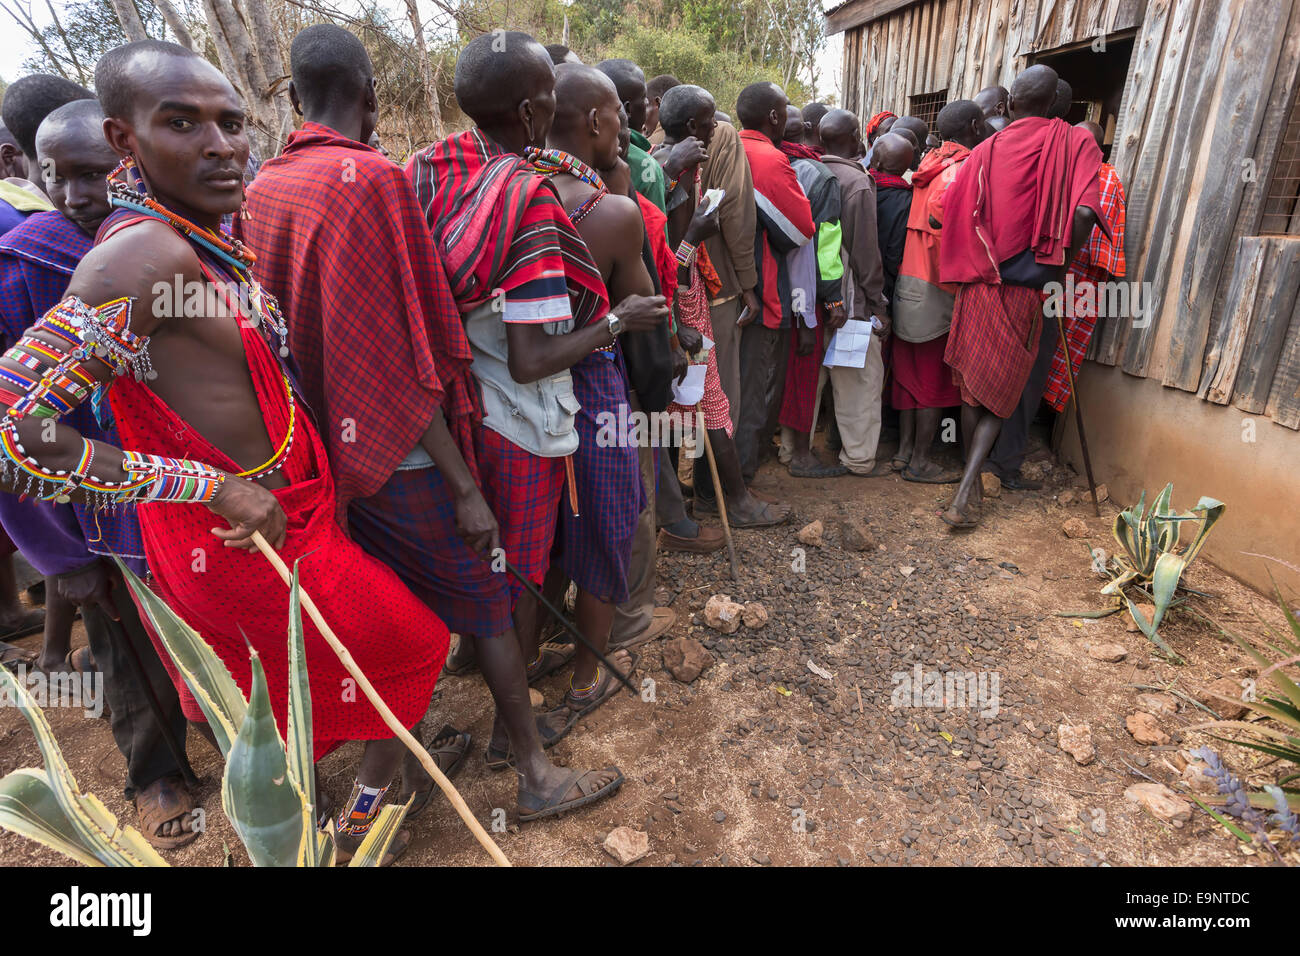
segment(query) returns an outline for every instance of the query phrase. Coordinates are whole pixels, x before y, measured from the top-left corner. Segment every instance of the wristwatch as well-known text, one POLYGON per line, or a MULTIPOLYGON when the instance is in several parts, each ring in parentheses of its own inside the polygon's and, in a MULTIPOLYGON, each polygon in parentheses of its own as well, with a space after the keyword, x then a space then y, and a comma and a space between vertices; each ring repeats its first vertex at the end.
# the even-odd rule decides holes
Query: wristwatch
POLYGON ((622 331, 622 320, 617 314, 611 311, 607 315, 607 326, 612 338, 617 339, 622 331))

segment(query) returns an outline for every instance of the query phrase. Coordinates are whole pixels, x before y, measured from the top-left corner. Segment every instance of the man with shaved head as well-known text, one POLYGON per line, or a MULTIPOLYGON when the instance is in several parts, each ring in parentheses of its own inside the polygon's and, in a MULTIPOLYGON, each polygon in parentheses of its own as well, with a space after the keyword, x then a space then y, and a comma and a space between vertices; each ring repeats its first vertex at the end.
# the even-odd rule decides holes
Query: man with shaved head
MULTIPOLYGON (((835 365, 825 371, 833 390, 836 419, 842 442, 839 462, 852 473, 866 477, 884 475, 889 465, 878 461, 884 371, 882 337, 887 334, 891 323, 890 308, 884 294, 884 277, 877 224, 876 184, 858 162, 864 148, 858 118, 848 110, 832 109, 823 117, 818 131, 824 148, 823 162, 838 179, 841 189, 841 244, 844 267, 842 286, 846 318, 871 323, 875 317, 880 327, 872 336, 862 369, 835 365)), ((879 146, 888 134, 876 140, 879 146)))
MULTIPOLYGON (((610 349, 594 351, 572 365, 573 393, 580 407, 576 421, 579 445, 572 459, 577 508, 561 508, 557 535, 558 565, 577 587, 576 623, 591 644, 604 654, 608 648, 616 605, 628 600, 633 540, 645 502, 636 441, 627 434, 608 435, 606 421, 626 421, 630 408, 628 376, 622 351, 616 341, 610 349)), ((596 288, 576 290, 574 320, 579 327, 605 323, 611 301, 654 294, 654 285, 642 257, 645 224, 636 201, 610 190, 598 170, 616 168, 619 159, 622 106, 617 88, 605 72, 591 67, 565 64, 556 69, 556 115, 543 149, 529 153, 537 169, 548 177, 582 242, 585 255, 569 269, 583 268, 596 288)), ((618 693, 619 682, 584 645, 576 650, 568 690, 561 702, 545 716, 547 740, 560 740, 586 715, 618 693)), ((640 656, 621 648, 608 656, 612 665, 630 677, 640 656)))
MULTIPOLYGON (((1065 308, 1066 343, 1057 343, 1043 398, 1058 412, 1064 411, 1070 396, 1066 361, 1072 364, 1076 381, 1096 325, 1100 284, 1124 277, 1126 270, 1124 239, 1126 220, 1126 199, 1123 186, 1114 167, 1103 161, 1099 172, 1100 212, 1109 232, 1094 228, 1087 242, 1075 257, 1071 265, 1064 295, 1070 297, 1072 276, 1073 288, 1072 307, 1065 308)), ((1076 126, 1092 135, 1099 148, 1105 148, 1103 127, 1086 120, 1076 126)), ((997 465, 997 445, 990 460, 997 465)), ((1066 306, 1070 298, 1061 303, 1066 306)))
POLYGON ((547 44, 545 48, 551 58, 553 63, 557 66, 563 63, 569 63, 582 64, 580 57, 574 51, 564 44, 555 43, 553 44, 547 44))
POLYGON ((1066 119, 1072 105, 1073 93, 1071 85, 1066 81, 1058 77, 1056 89, 1056 96, 1051 114, 1052 118, 1066 119))
MULTIPOLYGON (((164 732, 183 742, 187 724, 176 692, 111 556, 120 556, 137 575, 145 574, 144 545, 133 509, 99 513, 84 505, 34 501, 0 493, 0 521, 31 563, 47 577, 46 641, 36 666, 49 673, 84 669, 88 657, 102 674, 114 739, 126 765, 126 798, 136 803, 140 828, 151 844, 167 850, 190 843, 198 834, 192 814, 194 804, 181 778, 182 769, 167 746, 164 732), (73 605, 80 606, 89 654, 67 654, 73 605), (57 635, 50 630, 59 617, 54 610, 60 600, 68 605, 66 630, 57 635), (150 709, 149 693, 157 700, 166 729, 150 709), (141 684, 139 660, 149 687, 141 684)), ((111 212, 104 179, 119 162, 103 135, 103 111, 96 99, 77 99, 49 113, 34 138, 37 165, 55 210, 35 213, 0 239, 0 348, 10 349, 39 318, 59 303, 79 262, 91 250, 98 227, 111 212)), ((120 444, 116 428, 101 426, 90 407, 83 405, 65 420, 91 441, 120 444)))
MULTIPOLYGON (((708 287, 702 264, 711 259, 699 250, 702 240, 718 230, 718 211, 704 212, 700 207, 699 177, 688 172, 687 200, 669 214, 669 240, 680 253, 674 278, 677 292, 673 303, 680 327, 703 336, 712 334, 708 287)), ((715 458, 732 528, 762 527, 783 521, 788 510, 753 497, 744 482, 734 441, 734 431, 729 403, 721 385, 714 349, 706 358, 704 392, 699 407, 715 458)), ((708 149, 718 128, 712 94, 698 86, 682 85, 665 95, 661 116, 668 145, 696 135, 708 149)), ((691 550, 689 542, 696 542, 696 549, 702 550, 712 531, 688 519, 679 498, 669 493, 661 510, 666 536, 679 550, 691 550)), ((695 469, 697 514, 705 513, 698 496, 706 486, 712 502, 717 494, 705 466, 695 469)), ((675 404, 669 408, 674 415, 687 416, 687 430, 695 431, 695 409, 675 404)))
POLYGON ((972 101, 982 112, 986 120, 996 116, 1006 116, 1008 112, 1007 105, 1010 92, 1006 88, 999 85, 983 88, 974 96, 972 101))
MULTIPOLYGON (((482 416, 468 343, 420 207, 404 171, 368 145, 378 114, 371 61, 360 39, 340 26, 327 23, 308 27, 292 38, 290 99, 304 118, 303 128, 291 134, 282 155, 267 161, 247 193, 247 216, 235 220, 241 238, 257 253, 261 280, 282 305, 306 398, 326 426, 323 435, 336 481, 336 510, 356 543, 388 567, 457 634, 491 638, 492 651, 504 650, 512 667, 482 668, 496 700, 525 688, 524 669, 511 627, 508 587, 486 562, 497 542, 497 523, 473 478, 474 434, 482 416), (377 380, 388 380, 387 402, 367 401, 377 380), (514 678, 501 687, 502 672, 514 678)), ((470 737, 447 726, 427 743, 441 769, 450 776, 464 763, 470 737)), ((513 714, 521 751, 533 726, 531 710, 522 707, 513 714)), ((410 793, 427 777, 412 761, 405 784, 410 793)))
MULTIPOLYGON (((485 33, 466 44, 456 64, 455 89, 459 105, 477 125, 415 154, 407 168, 437 244, 468 336, 486 411, 476 450, 479 470, 501 528, 502 545, 509 561, 536 585, 545 579, 565 482, 566 459, 578 449, 577 404, 570 367, 615 346, 619 333, 660 328, 667 313, 661 297, 631 294, 600 316, 594 305, 609 302, 607 289, 553 184, 524 159, 530 148, 543 147, 556 115, 555 70, 544 48, 526 33, 485 33)), ((615 792, 624 779, 616 767, 584 773, 574 770, 553 790, 519 792, 521 819, 551 816, 615 792)), ((523 647, 528 680, 536 681, 566 665, 573 654, 553 646, 537 647, 537 603, 512 579, 515 631, 523 647)), ((616 150, 620 123, 617 97, 587 111, 603 160, 616 150)), ((503 770, 525 757, 496 729, 487 753, 489 768, 503 770)), ((548 720, 538 728, 545 746, 563 736, 548 720)), ((572 103, 565 105, 565 123, 575 123, 572 103)), ((598 673, 593 687, 606 685, 598 673)), ((559 728, 571 727, 566 714, 559 728)))
POLYGON ((913 190, 904 252, 893 296, 894 339, 892 350, 892 405, 900 414, 900 445, 892 463, 906 481, 949 484, 960 479, 960 472, 945 471, 930 459, 930 449, 943 409, 961 404, 960 393, 952 382, 952 370, 943 362, 956 287, 939 281, 943 196, 972 149, 991 134, 982 110, 973 100, 958 100, 943 107, 936 121, 942 144, 925 156, 911 180, 913 190))
POLYGON ((787 97, 781 88, 772 82, 760 82, 744 87, 736 101, 737 116, 743 128, 740 136, 754 184, 758 221, 755 255, 758 276, 759 311, 744 311, 737 321, 743 328, 740 351, 742 389, 740 419, 736 432, 736 443, 746 481, 750 483, 762 459, 770 453, 770 439, 775 429, 783 395, 793 309, 785 254, 808 243, 815 234, 811 208, 788 157, 778 149, 789 121, 787 97))
POLYGON ((815 101, 804 106, 800 112, 804 126, 801 142, 812 148, 820 154, 822 148, 819 134, 820 122, 830 108, 825 104, 815 101))
POLYGON ((787 107, 787 125, 780 149, 786 154, 809 201, 815 229, 815 240, 786 254, 784 263, 789 279, 793 332, 787 359, 784 390, 778 421, 781 427, 780 459, 795 477, 818 478, 834 477, 846 473, 843 465, 823 463, 811 447, 812 432, 815 425, 818 387, 825 346, 824 329, 843 325, 844 316, 840 282, 843 272, 840 262, 840 184, 832 172, 819 161, 820 152, 802 142, 807 130, 801 111, 791 105, 787 107))
POLYGON ((909 171, 915 155, 915 146, 899 132, 897 123, 894 131, 878 139, 872 155, 870 174, 876 187, 877 205, 877 226, 884 277, 884 293, 887 301, 894 302, 894 286, 902 260, 906 233, 906 226, 912 199, 911 184, 904 175, 909 171))
MULTIPOLYGON (((718 216, 719 231, 705 240, 705 252, 718 278, 718 287, 710 290, 709 308, 716 362, 720 384, 727 400, 734 434, 739 425, 742 402, 740 370, 740 352, 743 330, 737 323, 741 314, 756 315, 761 308, 756 290, 758 279, 755 251, 757 220, 754 183, 739 131, 715 109, 716 123, 700 173, 700 190, 720 189, 724 192, 718 216)), ((716 510, 714 490, 709 470, 702 465, 694 474, 695 507, 702 512, 716 510)))
MULTIPOLYGON (((221 232, 221 219, 241 209, 249 147, 242 104, 230 82, 201 56, 177 44, 145 40, 111 49, 95 67, 107 143, 124 162, 110 179, 110 200, 116 208, 100 227, 97 244, 76 267, 63 300, 27 332, 41 347, 19 343, 2 359, 8 415, 0 425, 5 453, 17 443, 39 451, 35 461, 14 458, 43 496, 103 505, 146 501, 137 511, 153 586, 167 605, 204 637, 246 695, 252 693, 251 647, 262 663, 277 723, 285 722, 289 660, 283 631, 289 596, 273 567, 255 553, 255 531, 299 569, 302 584, 400 722, 412 728, 426 713, 447 646, 447 629, 384 565, 365 554, 335 521, 333 483, 322 439, 296 391, 283 318, 251 276, 254 258, 242 244, 221 232), (58 419, 92 398, 109 402, 123 445, 135 452, 88 440, 58 419), (19 384, 60 368, 58 392, 19 384), (94 339, 94 357, 86 357, 84 336, 94 339), (213 528, 213 512, 231 525, 213 528)), ((313 748, 317 760, 347 741, 365 742, 339 842, 342 857, 356 852, 405 751, 373 705, 339 697, 347 672, 312 624, 304 622, 307 667, 312 675, 313 748)), ((202 722, 204 713, 177 674, 173 677, 186 717, 202 722)), ((406 845, 400 837, 389 859, 406 845)))
POLYGON ((681 171, 676 164, 666 170, 650 153, 650 143, 645 133, 650 102, 644 71, 629 59, 609 59, 598 64, 596 68, 607 76, 613 83, 627 116, 631 138, 627 161, 631 171, 634 188, 649 199, 663 212, 667 209, 666 200, 669 180, 674 182, 681 171))
POLYGON ((1061 281, 1074 252, 1082 246, 1101 212, 1098 184, 1101 153, 1091 135, 1051 117, 1057 102, 1057 75, 1049 66, 1035 65, 1022 72, 1013 83, 1009 104, 1013 124, 974 148, 944 196, 940 280, 959 283, 945 357, 961 390, 966 465, 960 485, 942 518, 953 530, 968 530, 978 525, 982 509, 979 472, 1004 423, 1021 403, 1043 339, 1043 295, 1048 283, 1061 281))
POLYGON ((649 142, 656 146, 662 142, 663 138, 662 129, 659 120, 659 113, 663 96, 671 89, 676 86, 681 85, 681 81, 671 74, 661 74, 650 79, 647 83, 647 95, 649 103, 645 126, 645 134, 649 142))
POLYGON ((908 167, 911 170, 915 170, 919 165, 929 133, 929 125, 919 117, 911 116, 905 116, 898 119, 891 128, 890 132, 899 133, 906 131, 911 134, 915 144, 914 156, 908 167))
MULTIPOLYGON (((9 183, 0 183, 0 200, 22 204, 22 196, 11 199, 14 187, 25 189, 44 199, 39 179, 35 143, 37 132, 44 119, 56 109, 74 100, 93 99, 94 95, 84 87, 61 76, 37 73, 21 77, 9 85, 5 92, 0 111, 3 115, 4 126, 12 138, 17 149, 6 144, 0 146, 0 160, 11 165, 21 158, 26 173, 9 175, 16 177, 9 183)), ((0 233, 17 222, 6 224, 4 216, 0 214, 0 233)), ((47 202, 40 209, 51 208, 47 202)))

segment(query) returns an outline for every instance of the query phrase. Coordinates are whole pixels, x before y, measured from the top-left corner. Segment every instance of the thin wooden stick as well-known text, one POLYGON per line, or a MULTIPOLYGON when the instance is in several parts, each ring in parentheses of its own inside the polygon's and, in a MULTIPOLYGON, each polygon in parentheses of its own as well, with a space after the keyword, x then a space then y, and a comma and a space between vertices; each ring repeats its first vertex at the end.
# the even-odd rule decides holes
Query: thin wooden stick
MULTIPOLYGON (((309 594, 300 585, 299 589, 302 606, 332 649, 387 725, 418 759, 425 770, 440 788, 470 831, 499 866, 510 867, 510 862, 473 815, 457 790, 438 767, 431 755, 399 721, 322 617, 309 594)), ((254 532, 251 540, 272 565, 286 584, 292 588, 292 575, 289 568, 259 532, 254 532)))
POLYGON ((697 403, 696 409, 697 419, 697 431, 702 438, 713 482, 715 497, 718 507, 729 558, 731 574, 734 582, 739 580, 737 564, 727 512, 725 491, 720 481, 715 458, 704 422, 704 418, 701 406, 697 403))
POLYGON ((1070 396, 1073 400, 1077 427, 1081 450, 1095 514, 1099 518, 1100 512, 1092 466, 1085 433, 1080 401, 1077 393, 1072 361, 1064 321, 1063 310, 1058 309, 1057 320, 1061 346, 1064 350, 1066 367, 1070 396))

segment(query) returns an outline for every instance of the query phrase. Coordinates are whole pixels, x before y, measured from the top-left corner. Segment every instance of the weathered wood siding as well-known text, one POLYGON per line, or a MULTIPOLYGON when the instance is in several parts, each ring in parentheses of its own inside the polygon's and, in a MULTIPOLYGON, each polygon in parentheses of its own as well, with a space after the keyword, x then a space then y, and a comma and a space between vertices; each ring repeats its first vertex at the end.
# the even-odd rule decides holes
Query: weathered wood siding
POLYGON ((860 0, 828 15, 828 31, 845 30, 842 85, 846 105, 865 117, 885 108, 903 115, 907 110, 910 96, 948 89, 950 99, 971 96, 981 88, 996 84, 1007 85, 1026 64, 1028 54, 1089 41, 1100 35, 1130 30, 1140 24, 1146 4, 1141 0, 928 0, 902 5, 893 0, 860 0), (880 15, 879 10, 887 15, 866 23, 860 18, 880 15))
POLYGON ((911 96, 947 89, 950 101, 994 84, 1008 85, 1034 54, 1088 44, 1098 37, 1137 29, 1110 158, 1127 190, 1127 280, 1142 282, 1143 316, 1100 320, 1089 358, 1254 414, 1264 414, 1291 428, 1300 428, 1300 237, 1258 237, 1269 179, 1296 95, 1300 47, 1300 0, 853 0, 828 15, 828 31, 845 30, 843 87, 846 105, 865 117, 885 108, 905 114, 911 96))

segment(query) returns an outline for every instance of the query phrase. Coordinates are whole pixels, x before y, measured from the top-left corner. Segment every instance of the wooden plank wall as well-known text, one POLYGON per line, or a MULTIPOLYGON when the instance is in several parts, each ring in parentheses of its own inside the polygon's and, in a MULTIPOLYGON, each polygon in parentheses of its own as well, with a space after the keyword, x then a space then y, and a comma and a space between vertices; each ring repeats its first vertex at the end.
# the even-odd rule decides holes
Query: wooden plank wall
MULTIPOLYGON (((920 0, 878 19, 846 30, 843 65, 843 87, 846 106, 865 117, 886 108, 902 115, 908 111, 910 96, 947 89, 950 100, 969 96, 994 83, 1008 86, 1030 53, 1089 40, 1100 34, 1117 32, 1138 26, 1145 10, 1144 0, 920 0)), ((851 8, 832 16, 831 22, 853 22, 851 8)))
MULTIPOLYGON (((1300 59, 1300 0, 920 0, 846 31, 844 103, 864 117, 883 109, 906 113, 910 96, 947 89, 949 99, 967 97, 993 83, 1008 85, 1032 53, 1083 43, 1101 35, 1138 27, 1111 157, 1127 190, 1127 279, 1143 282, 1144 321, 1101 319, 1088 357, 1135 375, 1159 377, 1163 383, 1300 429, 1300 238, 1257 238, 1268 179, 1297 90, 1300 59)), ((836 14, 843 25, 857 15, 850 4, 836 14)))

